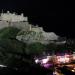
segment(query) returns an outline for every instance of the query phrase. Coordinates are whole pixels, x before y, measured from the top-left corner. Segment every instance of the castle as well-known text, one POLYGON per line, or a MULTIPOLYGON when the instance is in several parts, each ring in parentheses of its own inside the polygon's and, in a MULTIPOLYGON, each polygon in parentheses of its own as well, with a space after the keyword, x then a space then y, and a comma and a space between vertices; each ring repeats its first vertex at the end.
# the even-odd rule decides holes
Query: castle
POLYGON ((20 29, 22 33, 23 30, 25 34, 25 32, 27 32, 34 31, 28 34, 24 36, 26 37, 23 37, 23 34, 17 35, 17 37, 16 38, 21 41, 22 39, 25 43, 27 40, 27 43, 29 39, 29 42, 38 42, 45 43, 49 43, 49 41, 52 41, 53 43, 53 40, 58 40, 59 35, 58 37, 55 33, 51 32, 45 32, 42 27, 38 27, 38 26, 39 25, 35 26, 31 24, 29 24, 28 19, 28 17, 24 17, 23 13, 20 14, 22 15, 19 15, 15 13, 10 13, 8 10, 7 13, 1 13, 0 16, 0 29, 4 28, 5 27, 10 27, 8 26, 13 27, 20 29))
POLYGON ((28 28, 29 24, 28 26, 28 18, 26 16, 25 18, 22 12, 21 15, 19 15, 15 13, 10 13, 8 10, 7 13, 1 13, 0 16, 0 29, 4 28, 5 27, 11 26, 12 28, 12 26, 18 28, 19 29, 23 29, 24 27, 27 31, 29 27, 28 28))
POLYGON ((14 12, 15 13, 10 13, 8 10, 7 13, 1 13, 0 16, 0 29, 4 28, 5 27, 10 27, 8 26, 13 27, 15 27, 22 30, 28 31, 29 30, 33 30, 31 29, 38 31, 42 30, 41 31, 44 29, 41 27, 35 26, 31 24, 29 24, 28 19, 28 17, 24 17, 24 14, 22 12, 21 15, 19 15, 14 12))

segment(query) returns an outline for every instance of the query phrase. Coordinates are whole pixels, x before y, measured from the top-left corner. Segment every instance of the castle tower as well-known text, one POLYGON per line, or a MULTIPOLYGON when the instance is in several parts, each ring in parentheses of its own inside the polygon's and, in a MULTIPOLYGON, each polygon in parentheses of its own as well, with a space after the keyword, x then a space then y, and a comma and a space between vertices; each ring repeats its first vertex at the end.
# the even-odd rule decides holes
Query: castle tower
POLYGON ((21 13, 21 16, 24 17, 24 15, 25 14, 21 13))
POLYGON ((8 14, 11 12, 7 11, 7 15, 8 14))
POLYGON ((32 29, 30 24, 30 30, 29 28, 30 32, 32 29))

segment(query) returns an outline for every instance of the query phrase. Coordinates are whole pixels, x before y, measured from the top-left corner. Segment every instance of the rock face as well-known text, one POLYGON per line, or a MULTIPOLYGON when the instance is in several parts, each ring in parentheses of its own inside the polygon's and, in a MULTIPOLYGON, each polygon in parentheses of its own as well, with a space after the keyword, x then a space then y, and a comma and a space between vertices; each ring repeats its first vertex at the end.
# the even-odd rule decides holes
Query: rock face
POLYGON ((39 32, 35 31, 31 30, 33 31, 22 31, 18 34, 16 38, 21 41, 25 42, 26 43, 31 43, 38 42, 43 44, 47 44, 51 42, 50 41, 58 40, 58 36, 54 33, 53 32, 49 33, 47 33, 43 31, 42 32, 38 31, 39 32))
POLYGON ((42 33, 46 41, 47 40, 57 40, 58 38, 58 37, 54 32, 46 33, 48 32, 44 32, 42 33))

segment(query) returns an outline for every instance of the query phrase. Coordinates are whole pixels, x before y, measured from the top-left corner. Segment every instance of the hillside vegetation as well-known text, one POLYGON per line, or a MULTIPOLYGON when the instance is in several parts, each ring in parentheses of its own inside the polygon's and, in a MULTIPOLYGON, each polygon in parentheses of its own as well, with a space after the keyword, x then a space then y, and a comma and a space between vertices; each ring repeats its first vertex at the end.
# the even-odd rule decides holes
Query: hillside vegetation
POLYGON ((6 39, 15 38, 17 34, 20 30, 16 28, 11 27, 7 27, 0 30, 0 39, 6 39))
POLYGON ((20 30, 16 28, 10 27, 6 27, 8 28, 4 28, 0 30, 0 64, 3 63, 1 64, 10 65, 15 65, 13 66, 18 65, 15 63, 19 63, 17 64, 21 65, 21 62, 26 62, 31 63, 31 62, 33 58, 33 56, 38 55, 36 56, 44 54, 42 53, 44 52, 53 53, 62 52, 66 52, 68 50, 72 50, 73 47, 75 47, 74 45, 71 46, 70 44, 70 46, 66 44, 67 45, 62 45, 50 44, 46 45, 39 43, 35 42, 37 43, 27 44, 22 42, 16 39, 16 35, 18 34, 20 30))
POLYGON ((17 33, 21 30, 19 30, 16 28, 10 27, 6 27, 8 28, 4 28, 0 30, 0 63, 7 65, 12 65, 17 63, 14 61, 19 61, 17 62, 22 61, 31 62, 29 60, 31 57, 28 56, 32 55, 32 57, 34 53, 34 55, 42 52, 44 48, 44 45, 43 45, 39 43, 37 43, 29 45, 26 44, 17 40, 16 37, 17 33), (28 59, 26 58, 30 58, 28 59))

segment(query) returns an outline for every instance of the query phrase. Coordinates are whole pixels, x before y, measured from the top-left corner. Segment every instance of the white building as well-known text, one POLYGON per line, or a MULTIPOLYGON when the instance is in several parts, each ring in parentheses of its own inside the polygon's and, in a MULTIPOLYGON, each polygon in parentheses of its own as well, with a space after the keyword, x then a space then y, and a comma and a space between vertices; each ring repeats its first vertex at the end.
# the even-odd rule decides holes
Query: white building
POLYGON ((10 13, 8 10, 7 13, 1 13, 0 16, 0 29, 2 29, 2 28, 10 26, 15 27, 19 29, 26 29, 26 30, 30 27, 28 21, 28 17, 24 17, 23 13, 21 13, 21 15, 16 14, 14 13, 10 13))
POLYGON ((23 13, 20 15, 14 14, 16 13, 10 13, 8 10, 7 13, 1 13, 0 20, 4 21, 13 22, 17 22, 24 21, 28 21, 28 18, 26 17, 24 17, 23 13))

